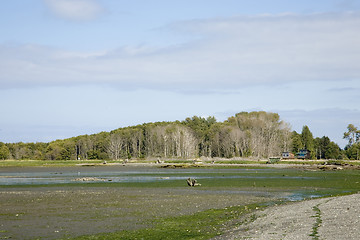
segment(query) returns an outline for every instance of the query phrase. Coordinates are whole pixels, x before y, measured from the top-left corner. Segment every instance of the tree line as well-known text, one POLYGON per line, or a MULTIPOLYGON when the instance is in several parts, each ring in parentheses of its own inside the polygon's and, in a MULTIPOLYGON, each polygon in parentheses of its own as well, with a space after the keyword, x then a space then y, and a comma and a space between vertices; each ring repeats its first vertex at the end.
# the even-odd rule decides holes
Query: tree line
POLYGON ((325 136, 321 138, 314 138, 309 128, 304 126, 301 133, 292 132, 289 124, 281 120, 278 114, 260 111, 261 112, 244 112, 238 113, 223 122, 219 122, 213 117, 206 118, 195 116, 181 121, 148 123, 140 125, 121 128, 112 131, 89 135, 83 135, 71 138, 53 141, 48 143, 0 143, 0 159, 20 159, 53 160, 98 159, 106 160, 160 158, 179 158, 188 159, 201 157, 216 158, 250 157, 257 158, 267 158, 273 156, 278 156, 285 151, 296 153, 301 149, 310 149, 312 159, 358 159, 357 153, 360 148, 359 139, 360 133, 353 124, 343 136, 349 140, 349 145, 343 150, 335 143, 325 136))

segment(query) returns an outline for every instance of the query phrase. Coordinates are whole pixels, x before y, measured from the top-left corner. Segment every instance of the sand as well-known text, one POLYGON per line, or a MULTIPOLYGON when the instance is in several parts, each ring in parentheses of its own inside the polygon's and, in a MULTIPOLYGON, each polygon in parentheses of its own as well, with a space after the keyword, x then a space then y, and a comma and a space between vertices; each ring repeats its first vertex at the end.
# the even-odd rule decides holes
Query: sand
POLYGON ((360 194, 358 194, 336 197, 317 199, 293 203, 267 208, 263 211, 259 211, 255 213, 256 220, 231 230, 227 233, 215 239, 262 239, 266 240, 275 239, 282 239, 286 240, 299 239, 322 239, 333 240, 360 239, 360 194))

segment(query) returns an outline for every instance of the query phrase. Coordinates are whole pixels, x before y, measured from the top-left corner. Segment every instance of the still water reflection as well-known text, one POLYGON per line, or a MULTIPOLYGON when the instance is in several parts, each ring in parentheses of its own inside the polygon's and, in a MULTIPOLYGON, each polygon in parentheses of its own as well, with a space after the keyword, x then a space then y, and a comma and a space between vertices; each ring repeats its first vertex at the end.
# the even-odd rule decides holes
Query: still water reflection
POLYGON ((225 179, 250 179, 269 179, 280 178, 299 179, 305 177, 297 176, 267 176, 267 173, 273 173, 277 169, 163 169, 151 167, 146 168, 113 166, 111 167, 75 167, 53 168, 38 168, 4 169, 0 170, 0 185, 16 185, 61 184, 80 182, 84 183, 91 182, 116 182, 120 183, 125 182, 150 182, 176 180, 186 179, 188 177, 192 177, 198 179, 212 178, 225 179))

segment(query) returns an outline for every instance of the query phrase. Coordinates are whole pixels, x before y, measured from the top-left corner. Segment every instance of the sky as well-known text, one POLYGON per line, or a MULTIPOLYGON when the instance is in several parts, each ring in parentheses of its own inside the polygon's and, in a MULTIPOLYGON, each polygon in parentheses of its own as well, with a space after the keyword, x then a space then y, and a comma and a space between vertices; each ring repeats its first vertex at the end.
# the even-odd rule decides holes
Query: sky
POLYGON ((194 115, 204 117, 213 116, 220 122, 241 111, 265 111, 278 113, 283 121, 288 122, 294 131, 301 132, 303 126, 307 124, 315 137, 327 136, 341 147, 346 145, 343 134, 350 123, 360 128, 360 0, 271 0, 221 0, 151 0, 12 0, 0 2, 0 142, 45 142, 150 122, 183 120, 194 115))

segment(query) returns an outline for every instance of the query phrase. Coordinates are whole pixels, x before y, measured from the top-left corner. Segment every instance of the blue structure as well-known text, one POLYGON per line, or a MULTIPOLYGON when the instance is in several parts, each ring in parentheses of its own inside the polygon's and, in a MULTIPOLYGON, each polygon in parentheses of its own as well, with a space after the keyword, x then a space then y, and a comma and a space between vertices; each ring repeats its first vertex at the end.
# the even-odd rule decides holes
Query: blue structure
POLYGON ((300 149, 298 153, 296 154, 297 156, 297 158, 302 159, 310 159, 310 151, 306 149, 300 149))

